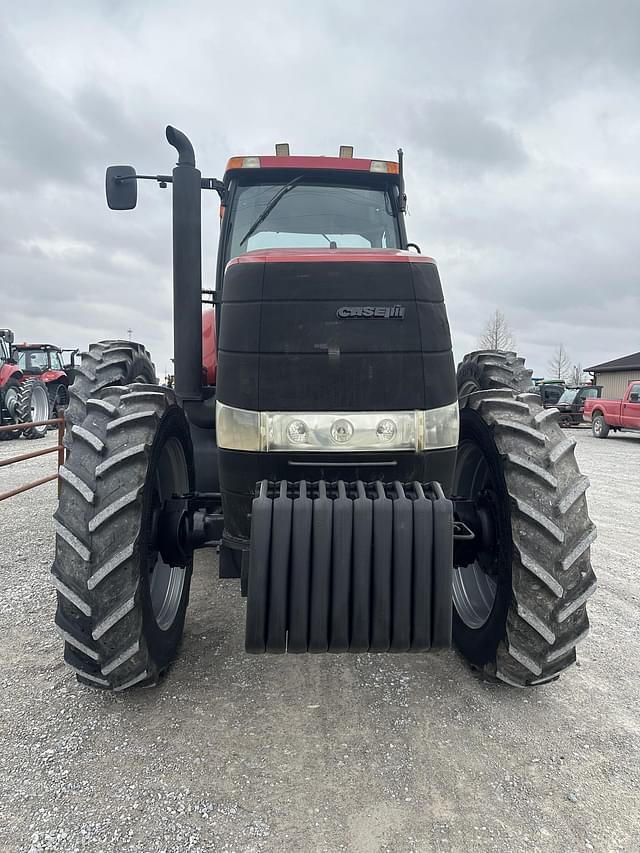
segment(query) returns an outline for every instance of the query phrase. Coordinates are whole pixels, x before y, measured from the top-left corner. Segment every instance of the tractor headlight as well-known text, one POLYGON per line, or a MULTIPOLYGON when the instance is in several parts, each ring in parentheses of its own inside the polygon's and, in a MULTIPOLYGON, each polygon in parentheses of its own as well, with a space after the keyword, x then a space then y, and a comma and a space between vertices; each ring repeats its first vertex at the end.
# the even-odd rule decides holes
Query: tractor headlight
POLYGON ((266 413, 266 450, 273 451, 305 451, 343 452, 416 450, 416 442, 418 433, 416 411, 387 413, 340 412, 302 413, 266 413))
POLYGON ((217 402, 216 407, 217 441, 220 448, 249 451, 300 452, 361 452, 416 451, 455 447, 458 442, 458 403, 428 411, 372 412, 257 412, 239 409, 217 402))
POLYGON ((261 431, 261 418, 260 413, 253 411, 236 408, 216 402, 216 433, 218 446, 230 449, 246 451, 259 451, 263 449, 261 431))
POLYGON ((422 412, 424 419, 424 449, 431 449, 457 447, 459 435, 459 408, 457 402, 450 405, 422 412))

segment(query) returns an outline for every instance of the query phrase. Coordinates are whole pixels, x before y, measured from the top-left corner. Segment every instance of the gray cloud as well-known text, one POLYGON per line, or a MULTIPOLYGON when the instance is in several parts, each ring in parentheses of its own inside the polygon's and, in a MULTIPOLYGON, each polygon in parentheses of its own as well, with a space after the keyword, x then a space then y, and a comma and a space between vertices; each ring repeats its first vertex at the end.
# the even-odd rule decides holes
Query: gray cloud
POLYGON ((75 183, 83 179, 85 170, 95 150, 95 140, 90 130, 75 112, 68 99, 47 84, 36 71, 8 31, 0 29, 0 78, 2 82, 3 102, 0 112, 0 167, 3 177, 3 189, 10 188, 24 190, 35 182, 58 180, 69 183, 75 183))
POLYGON ((410 124, 409 133, 454 170, 472 171, 477 175, 494 169, 509 170, 524 166, 527 159, 520 137, 513 129, 503 127, 495 120, 483 114, 478 107, 463 100, 427 100, 420 111, 419 119, 410 124))

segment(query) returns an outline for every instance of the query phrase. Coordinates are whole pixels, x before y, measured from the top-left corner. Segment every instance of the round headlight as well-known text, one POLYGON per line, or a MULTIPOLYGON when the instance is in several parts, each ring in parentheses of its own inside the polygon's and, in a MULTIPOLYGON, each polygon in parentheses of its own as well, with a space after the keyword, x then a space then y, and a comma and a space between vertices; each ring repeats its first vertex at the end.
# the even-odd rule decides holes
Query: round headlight
POLYGON ((385 418, 378 423, 376 430, 376 435, 379 440, 385 442, 390 442, 395 438, 397 431, 396 424, 389 418, 385 418))
POLYGON ((301 420, 293 420, 288 425, 286 431, 288 440, 293 443, 303 443, 307 441, 307 425, 301 420))
POLYGON ((354 428, 351 422, 346 419, 338 419, 331 424, 330 433, 331 439, 336 443, 343 444, 349 441, 352 437, 354 432, 354 428))

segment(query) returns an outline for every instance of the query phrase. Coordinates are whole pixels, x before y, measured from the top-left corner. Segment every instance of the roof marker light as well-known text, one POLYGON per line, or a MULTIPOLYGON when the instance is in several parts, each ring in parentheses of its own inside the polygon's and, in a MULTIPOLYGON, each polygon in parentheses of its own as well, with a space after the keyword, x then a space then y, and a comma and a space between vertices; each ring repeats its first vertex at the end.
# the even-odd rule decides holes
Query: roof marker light
POLYGON ((226 167, 226 171, 243 168, 260 168, 261 165, 259 157, 252 156, 254 157, 234 157, 229 160, 226 167))
POLYGON ((276 143, 275 148, 276 156, 281 157, 286 157, 290 156, 290 149, 288 143, 276 143))
POLYGON ((354 147, 346 145, 341 145, 339 149, 339 157, 348 159, 353 158, 354 151, 354 147))

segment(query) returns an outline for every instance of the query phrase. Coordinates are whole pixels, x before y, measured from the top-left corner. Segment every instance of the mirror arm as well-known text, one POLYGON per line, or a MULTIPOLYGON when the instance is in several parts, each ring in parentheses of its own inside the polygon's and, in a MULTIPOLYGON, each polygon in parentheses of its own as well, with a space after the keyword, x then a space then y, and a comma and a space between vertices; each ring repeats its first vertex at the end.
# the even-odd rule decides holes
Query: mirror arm
POLYGON ((226 188, 224 182, 214 178, 201 178, 201 188, 204 189, 217 191, 222 203, 225 204, 226 194, 226 188))
POLYGON ((114 183, 119 184, 131 180, 153 180, 158 182, 161 187, 165 188, 168 183, 172 183, 173 179, 171 176, 159 175, 154 176, 152 175, 139 175, 138 174, 123 176, 114 178, 114 183))
MULTIPOLYGON (((166 189, 167 184, 174 182, 172 176, 164 175, 136 175, 118 177, 114 179, 114 183, 119 184, 131 180, 152 180, 158 182, 159 186, 166 189)), ((217 191, 223 203, 226 195, 226 188, 224 182, 214 178, 201 178, 201 188, 207 190, 213 190, 217 191)))

